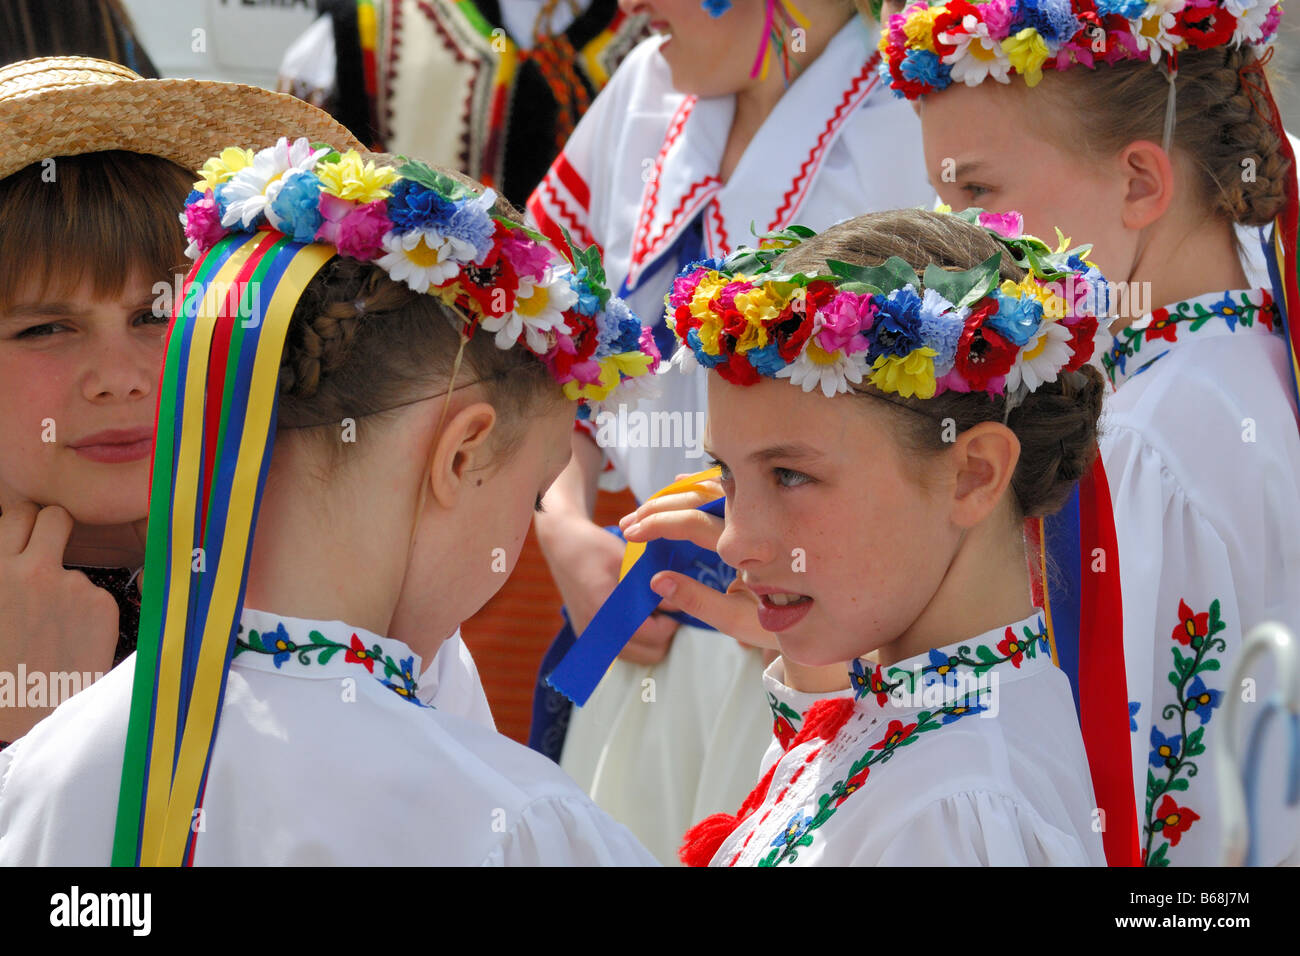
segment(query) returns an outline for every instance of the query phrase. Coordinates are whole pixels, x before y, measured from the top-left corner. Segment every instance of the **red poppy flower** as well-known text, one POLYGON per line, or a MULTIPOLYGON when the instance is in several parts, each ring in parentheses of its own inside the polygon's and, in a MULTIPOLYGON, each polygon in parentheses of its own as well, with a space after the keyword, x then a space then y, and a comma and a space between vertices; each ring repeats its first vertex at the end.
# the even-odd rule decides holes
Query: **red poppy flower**
POLYGON ((1025 650, 1028 646, 1027 642, 1021 642, 1014 637, 1012 628, 1008 626, 1005 631, 1004 639, 998 643, 997 648, 1003 656, 1009 658, 1014 667, 1019 668, 1025 650))
POLYGON ((794 361, 803 348, 812 331, 814 320, 815 309, 807 308, 800 312, 789 305, 769 327, 769 331, 776 340, 780 357, 787 363, 794 361))
POLYGON ((1070 346, 1073 355, 1062 371, 1069 372, 1076 371, 1091 359, 1099 323, 1095 316, 1085 316, 1071 326, 1066 326, 1071 335, 1070 346))
POLYGON ((846 799, 863 786, 869 774, 870 767, 863 767, 863 769, 849 778, 844 785, 843 791, 836 801, 836 806, 842 804, 846 799))
POLYGON ((1208 613, 1194 614, 1191 609, 1184 601, 1180 599, 1179 613, 1180 623, 1172 630, 1172 639, 1184 645, 1190 645, 1194 638, 1207 636, 1208 630, 1208 613))
POLYGON ((1171 320, 1167 309, 1159 308, 1152 312, 1151 320, 1144 331, 1144 341, 1149 342, 1157 338, 1161 338, 1171 342, 1177 342, 1177 327, 1175 322, 1171 320))
POLYGON ((946 32, 966 32, 961 29, 961 22, 965 16, 970 15, 983 22, 975 7, 964 0, 950 0, 943 11, 936 15, 933 22, 932 35, 936 55, 941 58, 954 52, 956 48, 954 44, 944 43, 940 38, 940 34, 946 32))
POLYGON ((904 725, 900 720, 892 720, 886 729, 885 736, 875 744, 871 745, 870 749, 881 750, 898 746, 907 740, 918 725, 914 723, 904 725))
POLYGON ((351 637, 351 647, 346 651, 345 660, 350 663, 359 663, 365 666, 368 671, 373 674, 375 660, 354 632, 351 637))
POLYGON ((1199 815, 1187 808, 1178 806, 1169 794, 1165 794, 1156 816, 1155 823, 1159 828, 1160 834, 1169 840, 1171 846, 1177 846, 1182 836, 1192 825, 1196 821, 1200 819, 1199 815))
POLYGON ((987 298, 971 312, 966 321, 964 330, 958 345, 955 366, 973 391, 986 390, 991 379, 1007 375, 1014 363, 1019 349, 985 324, 988 318, 995 313, 998 304, 991 298, 987 298))
POLYGON ((870 676, 870 691, 876 694, 879 706, 885 706, 889 699, 889 689, 883 677, 880 665, 876 665, 870 676))
POLYGON ((1237 25, 1237 18, 1227 11, 1214 4, 1195 6, 1189 4, 1176 14, 1174 26, 1169 30, 1170 35, 1182 37, 1190 46, 1200 49, 1208 49, 1222 45, 1231 39, 1237 25))

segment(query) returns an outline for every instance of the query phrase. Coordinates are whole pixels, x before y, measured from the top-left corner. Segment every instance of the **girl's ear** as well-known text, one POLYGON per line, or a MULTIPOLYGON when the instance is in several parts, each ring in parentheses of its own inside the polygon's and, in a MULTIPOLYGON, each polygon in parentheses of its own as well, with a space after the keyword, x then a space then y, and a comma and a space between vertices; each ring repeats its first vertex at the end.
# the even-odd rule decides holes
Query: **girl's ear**
POLYGON ((475 402, 456 411, 450 415, 436 438, 427 477, 433 498, 443 508, 453 508, 467 481, 474 480, 474 473, 487 465, 488 439, 495 425, 497 414, 494 406, 485 402, 475 402))
POLYGON ((961 528, 970 528, 979 524, 997 507, 1013 478, 1020 454, 1020 442, 1012 430, 999 423, 983 421, 960 434, 951 451, 956 480, 954 485, 950 517, 961 528))
POLYGON ((1126 182, 1122 222, 1127 229, 1140 230, 1161 218, 1171 206, 1174 193, 1174 168, 1169 154, 1157 144, 1149 141, 1135 141, 1124 148, 1119 155, 1120 171, 1126 182))

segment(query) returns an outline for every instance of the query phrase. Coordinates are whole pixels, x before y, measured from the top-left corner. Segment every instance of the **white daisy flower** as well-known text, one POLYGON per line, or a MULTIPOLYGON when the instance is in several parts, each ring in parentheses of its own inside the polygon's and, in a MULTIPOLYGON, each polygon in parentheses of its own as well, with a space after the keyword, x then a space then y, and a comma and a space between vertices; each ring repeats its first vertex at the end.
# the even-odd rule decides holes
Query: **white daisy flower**
POLYGON ((829 354, 811 341, 805 348, 794 361, 778 370, 775 377, 789 379, 792 384, 800 386, 807 393, 818 387, 829 398, 838 393, 849 391, 849 383, 859 384, 863 381, 867 367, 865 350, 848 356, 841 349, 829 354))
POLYGON ((227 207, 220 223, 226 228, 238 223, 247 229, 263 212, 270 213, 269 208, 289 176, 312 170, 318 160, 330 151, 326 148, 313 150, 307 138, 299 138, 291 146, 286 137, 282 137, 275 146, 264 149, 255 154, 252 165, 239 170, 222 186, 222 198, 227 207))
POLYGON ((1147 52, 1153 65, 1158 63, 1162 53, 1168 57, 1182 42, 1181 38, 1170 34, 1169 30, 1174 27, 1177 13, 1181 12, 1186 5, 1186 0, 1150 0, 1142 17, 1134 22, 1133 38, 1139 52, 1147 52))
POLYGON ((1273 0, 1225 0, 1224 8, 1238 20, 1233 39, 1235 44, 1258 42, 1263 36, 1262 25, 1273 5, 1273 0))
POLYGON ((693 350, 687 344, 681 344, 676 350, 668 362, 662 364, 658 374, 664 374, 669 368, 676 369, 683 373, 691 373, 700 367, 693 350))
POLYGON ((426 293, 430 288, 444 283, 455 276, 466 262, 472 261, 475 255, 474 247, 467 242, 449 237, 430 229, 418 229, 402 234, 389 233, 381 239, 385 254, 375 261, 396 281, 405 281, 411 289, 418 293, 426 293))
POLYGON ((1001 41, 991 37, 987 25, 975 17, 969 15, 963 18, 961 31, 940 33, 939 39, 946 44, 955 45, 954 51, 942 58, 942 62, 951 65, 952 80, 965 82, 969 86, 976 86, 989 76, 1002 83, 1009 83, 1010 62, 1001 45, 1001 41))
POLYGON ((1073 358, 1070 346, 1071 335, 1067 328, 1055 321, 1043 321, 1038 332, 1019 352, 1016 361, 1006 376, 1006 386, 1008 393, 1017 390, 1022 383, 1032 392, 1046 382, 1056 382, 1059 371, 1073 358))
POLYGON ((549 269, 543 281, 538 283, 526 277, 521 277, 513 311, 500 316, 487 316, 479 324, 487 331, 496 333, 496 343, 499 348, 508 349, 518 342, 521 334, 525 336, 529 348, 538 353, 548 352, 552 344, 548 333, 554 331, 566 334, 570 332, 562 313, 577 303, 577 295, 567 281, 568 268, 549 269))

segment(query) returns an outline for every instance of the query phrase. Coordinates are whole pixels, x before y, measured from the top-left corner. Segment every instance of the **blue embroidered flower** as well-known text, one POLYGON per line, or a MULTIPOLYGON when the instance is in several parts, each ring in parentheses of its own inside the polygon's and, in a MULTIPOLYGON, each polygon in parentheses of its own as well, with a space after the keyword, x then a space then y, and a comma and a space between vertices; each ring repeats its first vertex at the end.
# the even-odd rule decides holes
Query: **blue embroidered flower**
POLYGON ((1136 732, 1138 728, 1136 716, 1140 709, 1140 702, 1134 701, 1130 701, 1128 705, 1129 706, 1130 728, 1130 732, 1136 732))
POLYGON ((1242 311, 1240 303, 1235 300, 1229 292, 1225 292, 1223 299, 1207 307, 1213 312, 1223 317, 1227 323, 1230 330, 1235 332, 1235 327, 1241 315, 1242 311))
POLYGON ((920 326, 921 299, 910 285, 892 292, 885 298, 873 297, 880 309, 871 332, 873 340, 867 355, 867 362, 870 366, 880 356, 906 356, 921 345, 920 326))
POLYGON ((781 847, 792 845, 804 835, 808 830, 813 818, 801 810, 796 812, 790 819, 783 831, 771 842, 770 846, 781 847))
POLYGON ((1108 354, 1113 366, 1116 367, 1121 375, 1125 373, 1127 358, 1127 348, 1116 338, 1113 342, 1108 354))
POLYGON ((1187 687, 1187 695, 1184 702, 1184 708, 1189 711, 1195 711, 1203 724, 1209 723, 1213 709, 1219 705, 1223 696, 1222 692, 1208 688, 1198 674, 1187 687))
POLYGON ((986 711, 988 707, 981 702, 981 694, 977 692, 972 694, 968 694, 951 704, 946 706, 942 710, 942 724, 949 724, 969 715, 986 711))
POLYGON ((869 692, 871 684, 871 674, 864 666, 861 659, 855 659, 852 663, 850 675, 851 684, 856 698, 864 697, 869 692))
POLYGON ((290 638, 284 624, 279 622, 275 633, 262 633, 261 638, 264 647, 269 651, 274 653, 273 662, 278 669, 289 658, 297 647, 290 638))
POLYGON ((307 243, 313 240, 323 220, 319 207, 320 182, 315 175, 299 172, 285 180, 275 199, 270 204, 271 211, 277 219, 279 230, 296 242, 307 243))
POLYGON ((705 10, 715 19, 721 16, 730 9, 732 5, 731 0, 702 0, 701 6, 705 10))
POLYGON ((959 660, 954 657, 950 657, 932 648, 929 652, 929 664, 923 668, 923 672, 926 676, 925 687, 940 680, 945 686, 955 688, 959 682, 958 670, 961 665, 959 660))
POLYGON ((998 304, 998 312, 988 319, 987 324, 1009 341, 1019 347, 1025 346, 1038 331, 1043 314, 1043 306, 1037 301, 1026 297, 1018 298, 1005 295, 1000 291, 995 290, 993 296, 998 304))
POLYGON ((1182 748, 1182 739, 1181 735, 1166 737, 1154 724, 1151 729, 1151 750, 1149 756, 1149 763, 1155 769, 1171 768, 1177 765, 1182 748))
POLYGON ((913 49, 907 52, 899 68, 903 76, 909 81, 926 84, 939 91, 951 84, 951 66, 943 63, 935 53, 924 50, 913 49))
POLYGON ((584 266, 576 273, 571 273, 566 277, 570 287, 578 297, 573 309, 583 315, 588 316, 594 316, 599 308, 599 298, 591 289, 588 281, 588 269, 584 266))
POLYGON ((388 206, 388 215, 397 232, 401 233, 428 228, 446 231, 456 208, 454 204, 434 191, 409 179, 402 179, 390 188, 391 195, 388 206))
POLYGON ((768 377, 775 377, 778 371, 788 364, 779 354, 779 347, 777 343, 773 342, 767 346, 760 349, 752 349, 745 353, 745 357, 759 374, 768 377))

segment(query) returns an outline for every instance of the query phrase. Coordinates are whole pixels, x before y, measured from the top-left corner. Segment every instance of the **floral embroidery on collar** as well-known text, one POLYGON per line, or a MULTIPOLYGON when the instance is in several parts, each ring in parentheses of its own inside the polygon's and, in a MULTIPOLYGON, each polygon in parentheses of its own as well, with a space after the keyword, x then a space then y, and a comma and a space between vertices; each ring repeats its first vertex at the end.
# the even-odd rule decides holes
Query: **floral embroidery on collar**
POLYGON ((800 848, 813 845, 816 831, 832 818, 838 808, 867 783, 872 768, 887 762, 899 748, 913 744, 922 735, 986 710, 980 685, 971 679, 1007 665, 1019 670, 1024 660, 1037 660, 1040 653, 1048 653, 1047 633, 1042 616, 1037 616, 1033 626, 1025 622, 1005 627, 1001 640, 994 644, 991 637, 929 652, 889 668, 885 674, 878 664, 869 670, 860 659, 854 661, 849 675, 857 699, 874 694, 880 707, 904 692, 916 693, 918 680, 923 688, 941 684, 944 699, 941 706, 923 709, 911 719, 891 719, 881 735, 850 766, 846 774, 815 800, 814 808, 800 807, 789 818, 787 824, 768 845, 771 850, 757 862, 760 867, 796 862, 800 848))
POLYGON ((418 699, 419 686, 415 674, 415 654, 396 660, 377 642, 368 648, 354 631, 348 644, 331 640, 315 628, 309 631, 307 643, 295 642, 282 621, 278 621, 275 631, 246 629, 241 623, 233 656, 249 653, 271 657, 276 668, 280 669, 284 663, 296 660, 296 666, 326 665, 339 651, 344 651, 344 662, 362 667, 381 684, 419 707, 433 707, 418 699), (377 664, 383 669, 381 674, 374 673, 377 664))
POLYGON ((1147 370, 1181 341, 1185 341, 1192 332, 1221 334, 1259 328, 1272 332, 1281 328, 1280 317, 1271 293, 1265 289, 1230 291, 1202 295, 1156 310, 1114 336, 1110 348, 1101 358, 1102 369, 1116 388, 1125 380, 1147 370))

